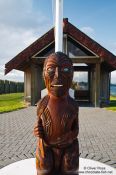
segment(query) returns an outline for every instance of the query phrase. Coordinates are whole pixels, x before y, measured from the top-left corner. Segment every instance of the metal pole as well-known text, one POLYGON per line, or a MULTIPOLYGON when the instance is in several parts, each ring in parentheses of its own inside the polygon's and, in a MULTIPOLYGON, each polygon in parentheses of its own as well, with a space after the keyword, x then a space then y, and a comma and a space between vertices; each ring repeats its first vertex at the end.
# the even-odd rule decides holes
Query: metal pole
POLYGON ((61 51, 62 53, 63 49, 63 0, 56 0, 56 7, 55 10, 56 10, 55 14, 56 12, 55 17, 55 52, 61 51))

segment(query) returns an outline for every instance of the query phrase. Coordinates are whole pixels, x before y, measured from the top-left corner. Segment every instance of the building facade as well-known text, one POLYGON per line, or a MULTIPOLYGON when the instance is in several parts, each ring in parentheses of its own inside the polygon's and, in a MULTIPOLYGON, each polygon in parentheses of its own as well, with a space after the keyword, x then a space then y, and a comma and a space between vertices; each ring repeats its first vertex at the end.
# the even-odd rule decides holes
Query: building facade
MULTIPOLYGON (((83 90, 81 89, 77 91, 77 99, 81 100, 82 99, 86 99, 95 106, 100 107, 101 103, 108 104, 110 97, 110 85, 111 71, 116 70, 116 56, 107 50, 95 41, 82 32, 70 23, 69 23, 67 18, 63 20, 63 52, 67 54, 72 60, 74 65, 74 71, 78 73, 79 72, 87 72, 87 89, 83 90)), ((24 91, 26 100, 31 99, 31 105, 35 105, 40 98, 41 100, 41 90, 45 88, 44 85, 42 73, 43 71, 43 64, 46 57, 51 53, 55 52, 55 47, 54 28, 53 28, 25 49, 11 60, 5 64, 5 74, 9 73, 13 69, 24 71, 24 91)))

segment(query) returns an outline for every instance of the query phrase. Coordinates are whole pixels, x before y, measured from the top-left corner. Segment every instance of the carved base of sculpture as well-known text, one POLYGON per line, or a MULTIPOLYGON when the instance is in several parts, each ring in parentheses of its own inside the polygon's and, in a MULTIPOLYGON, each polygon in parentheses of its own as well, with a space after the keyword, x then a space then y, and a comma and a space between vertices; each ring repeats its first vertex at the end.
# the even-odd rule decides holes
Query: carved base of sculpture
POLYGON ((41 147, 37 147, 36 154, 36 163, 37 175, 63 175, 70 174, 68 175, 79 174, 77 173, 79 166, 79 151, 78 140, 75 140, 72 144, 67 147, 63 148, 60 148, 44 146, 44 156, 42 155, 43 147, 41 150, 41 147))
POLYGON ((73 70, 72 61, 64 54, 60 52, 55 53, 50 55, 46 60, 45 59, 43 74, 46 86, 48 90, 48 95, 41 99, 37 107, 37 122, 34 129, 34 133, 38 138, 37 142, 36 157, 36 163, 37 175, 71 175, 78 174, 79 164, 79 146, 77 137, 79 132, 78 113, 78 105, 76 101, 69 96, 69 88, 70 88, 73 76, 73 70))

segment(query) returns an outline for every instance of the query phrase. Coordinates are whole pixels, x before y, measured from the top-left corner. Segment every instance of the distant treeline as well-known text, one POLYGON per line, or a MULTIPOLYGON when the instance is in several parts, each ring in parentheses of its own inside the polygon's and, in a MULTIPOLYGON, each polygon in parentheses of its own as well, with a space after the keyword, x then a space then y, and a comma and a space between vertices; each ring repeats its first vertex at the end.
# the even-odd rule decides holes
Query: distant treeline
POLYGON ((24 83, 22 82, 16 82, 5 80, 0 80, 0 94, 15 93, 20 92, 24 92, 24 83))

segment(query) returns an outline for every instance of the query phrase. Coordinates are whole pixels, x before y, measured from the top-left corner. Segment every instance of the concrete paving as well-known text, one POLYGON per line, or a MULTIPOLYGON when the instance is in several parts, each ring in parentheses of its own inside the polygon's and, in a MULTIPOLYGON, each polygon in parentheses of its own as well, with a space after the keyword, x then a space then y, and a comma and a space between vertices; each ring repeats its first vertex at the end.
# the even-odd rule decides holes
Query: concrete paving
MULTIPOLYGON (((80 147, 80 157, 96 160, 100 161, 113 167, 116 168, 116 112, 108 111, 104 109, 88 107, 80 107, 79 115, 80 127, 79 141, 80 147)), ((0 168, 17 161, 24 159, 35 157, 36 142, 36 138, 33 135, 33 128, 36 118, 36 107, 28 107, 28 108, 12 112, 1 114, 0 115, 0 168)))

